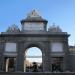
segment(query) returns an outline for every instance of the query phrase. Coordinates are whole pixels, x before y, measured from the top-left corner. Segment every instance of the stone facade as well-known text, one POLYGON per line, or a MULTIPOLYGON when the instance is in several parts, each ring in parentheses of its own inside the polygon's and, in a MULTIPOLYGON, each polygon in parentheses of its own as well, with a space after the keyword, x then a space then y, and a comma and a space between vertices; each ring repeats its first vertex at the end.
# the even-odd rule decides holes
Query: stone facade
MULTIPOLYGON (((23 73, 24 69, 24 58, 25 60, 24 56, 27 48, 33 47, 37 47, 41 49, 42 55, 43 73, 44 72, 48 72, 46 71, 51 72, 52 70, 52 61, 53 59, 51 58, 61 58, 62 60, 62 71, 75 71, 75 67, 73 66, 75 62, 74 63, 74 58, 75 56, 70 54, 72 53, 69 50, 68 40, 69 34, 66 33, 68 32, 62 32, 62 31, 59 27, 55 27, 54 25, 53 30, 51 27, 51 29, 47 31, 46 27, 47 25, 47 20, 41 18, 41 16, 39 16, 35 11, 31 11, 33 12, 28 16, 28 18, 21 20, 22 28, 20 31, 18 28, 14 28, 17 26, 11 27, 10 30, 9 28, 7 32, 2 32, 0 35, 0 70, 5 71, 6 67, 5 65, 7 64, 4 62, 8 61, 5 59, 10 58, 8 59, 12 58, 16 58, 15 69, 15 71, 22 71, 23 73), (43 23, 44 30, 24 30, 23 28, 25 24, 26 23, 29 22, 34 23, 32 22, 39 23, 37 22, 41 23, 39 22, 43 23), (15 52, 9 51, 11 52, 5 51, 6 45, 6 43, 16 43, 16 50, 15 52), (62 50, 64 51, 60 51, 52 52, 52 43, 61 43, 62 45, 62 50)), ((56 48, 60 50, 61 50, 59 46, 60 46, 59 44, 57 45, 55 45, 53 49, 56 48), (59 47, 56 47, 57 46, 59 47)), ((9 46, 8 48, 10 49, 9 46)))

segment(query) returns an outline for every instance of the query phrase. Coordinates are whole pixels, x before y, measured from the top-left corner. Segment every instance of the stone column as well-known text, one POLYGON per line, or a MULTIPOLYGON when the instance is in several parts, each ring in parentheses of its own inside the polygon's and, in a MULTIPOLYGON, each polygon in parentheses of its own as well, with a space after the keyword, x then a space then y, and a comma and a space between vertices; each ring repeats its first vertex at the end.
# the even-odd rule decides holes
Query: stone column
POLYGON ((50 49, 49 45, 51 45, 47 42, 48 43, 45 42, 44 50, 43 55, 43 71, 46 72, 50 72, 51 70, 51 60, 50 53, 50 49))
POLYGON ((0 70, 1 72, 4 68, 4 63, 3 65, 4 60, 4 56, 3 56, 5 44, 4 42, 0 42, 0 70))
POLYGON ((69 63, 70 67, 69 68, 71 72, 75 72, 75 54, 71 54, 70 56, 69 54, 69 59, 70 65, 69 63))
POLYGON ((68 53, 69 55, 69 50, 68 41, 66 40, 63 42, 64 46, 64 52, 65 54, 63 60, 63 71, 68 71, 69 69, 69 57, 68 53))
POLYGON ((18 42, 17 45, 17 53, 18 51, 17 55, 18 53, 16 60, 16 71, 20 71, 23 72, 24 70, 24 43, 22 42, 18 42))

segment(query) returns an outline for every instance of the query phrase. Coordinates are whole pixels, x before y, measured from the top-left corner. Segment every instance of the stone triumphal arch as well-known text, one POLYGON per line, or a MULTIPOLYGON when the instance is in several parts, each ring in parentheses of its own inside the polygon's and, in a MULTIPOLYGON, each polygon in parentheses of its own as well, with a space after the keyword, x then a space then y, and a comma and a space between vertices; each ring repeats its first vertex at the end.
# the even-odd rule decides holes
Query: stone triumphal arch
MULTIPOLYGON (((49 71, 47 72, 56 71, 62 71, 60 72, 67 70, 69 70, 68 60, 69 62, 68 53, 69 53, 68 46, 68 36, 70 35, 66 33, 68 32, 63 32, 60 28, 60 27, 54 25, 54 23, 47 31, 47 23, 48 21, 44 19, 34 10, 31 12, 30 12, 26 18, 21 20, 21 22, 22 28, 20 29, 15 25, 13 25, 9 27, 8 28, 6 32, 2 32, 0 35, 0 70, 8 72, 11 71, 13 72, 18 71, 26 72, 25 64, 24 60, 25 62, 25 53, 28 48, 32 47, 36 47, 40 49, 42 53, 42 70, 40 70, 46 72, 49 71)), ((33 70, 36 71, 37 68, 35 67, 36 63, 34 63, 34 65, 32 66, 34 66, 33 70)))

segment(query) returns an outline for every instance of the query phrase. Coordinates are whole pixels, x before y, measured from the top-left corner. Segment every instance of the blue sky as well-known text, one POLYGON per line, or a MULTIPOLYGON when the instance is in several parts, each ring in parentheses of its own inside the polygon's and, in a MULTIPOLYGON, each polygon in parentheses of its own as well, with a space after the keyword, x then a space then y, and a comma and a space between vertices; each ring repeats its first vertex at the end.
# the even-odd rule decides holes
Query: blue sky
POLYGON ((26 17, 27 13, 29 13, 31 10, 36 9, 42 17, 48 20, 48 27, 52 25, 52 23, 56 23, 54 24, 59 25, 64 32, 67 32, 72 35, 69 37, 69 43, 70 45, 74 45, 75 43, 75 35, 74 37, 75 33, 74 34, 75 30, 74 32, 75 28, 75 0, 0 0, 0 32, 4 32, 8 27, 8 26, 12 26, 10 25, 15 24, 19 26, 19 27, 21 26, 20 21, 22 19, 26 17))
POLYGON ((26 53, 27 58, 25 59, 28 60, 31 62, 40 62, 41 64, 42 60, 42 53, 40 49, 36 47, 32 47, 28 49, 26 53), (40 58, 35 58, 35 56, 40 56, 40 58), (29 57, 27 56, 33 56, 33 58, 29 57))

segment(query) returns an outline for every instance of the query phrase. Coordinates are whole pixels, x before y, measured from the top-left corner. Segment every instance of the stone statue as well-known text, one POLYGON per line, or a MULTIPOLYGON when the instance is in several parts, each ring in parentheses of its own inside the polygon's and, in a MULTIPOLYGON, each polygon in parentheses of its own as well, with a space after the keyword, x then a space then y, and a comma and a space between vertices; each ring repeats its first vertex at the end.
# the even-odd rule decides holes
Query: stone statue
POLYGON ((40 17, 40 15, 35 11, 37 10, 32 10, 28 15, 27 17, 40 17))
POLYGON ((20 30, 18 27, 18 25, 17 27, 14 23, 10 28, 9 26, 6 32, 19 32, 20 30))
POLYGON ((55 25, 55 24, 54 22, 52 26, 50 26, 50 29, 49 27, 48 31, 53 32, 62 32, 62 31, 60 27, 55 25))

